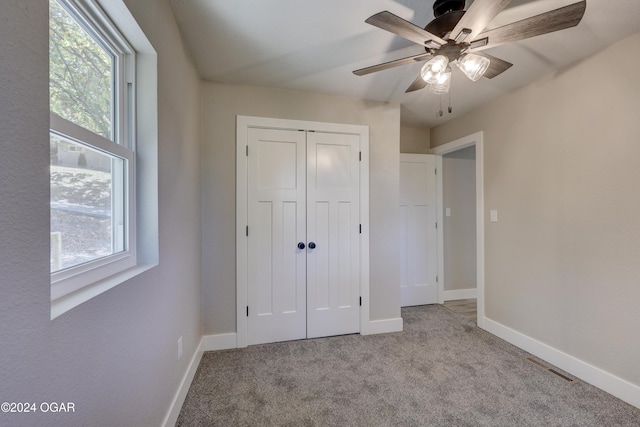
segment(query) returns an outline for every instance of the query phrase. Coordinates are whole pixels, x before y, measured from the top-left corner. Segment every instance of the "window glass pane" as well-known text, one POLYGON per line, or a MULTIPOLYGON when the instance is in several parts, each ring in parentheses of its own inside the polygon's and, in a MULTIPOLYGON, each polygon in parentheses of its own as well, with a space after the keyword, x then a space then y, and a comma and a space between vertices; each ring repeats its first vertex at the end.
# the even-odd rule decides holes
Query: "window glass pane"
POLYGON ((113 139, 113 106, 114 56, 106 50, 92 37, 54 0, 50 0, 49 32, 50 94, 50 109, 58 115, 106 138, 113 139))
POLYGON ((50 199, 51 209, 51 273, 120 252, 125 249, 124 210, 124 176, 125 160, 89 148, 52 132, 50 136, 50 146, 51 162, 50 171, 51 193, 50 199))

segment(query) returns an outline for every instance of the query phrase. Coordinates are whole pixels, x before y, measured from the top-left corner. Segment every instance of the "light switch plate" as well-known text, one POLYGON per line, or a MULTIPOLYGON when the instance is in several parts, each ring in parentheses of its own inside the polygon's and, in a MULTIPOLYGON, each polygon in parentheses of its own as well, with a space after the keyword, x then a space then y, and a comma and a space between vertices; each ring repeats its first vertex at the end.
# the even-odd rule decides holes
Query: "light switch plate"
POLYGON ((451 208, 446 208, 445 211, 445 215, 446 217, 450 217, 451 215, 451 208))
POLYGON ((495 223, 498 222, 498 211, 496 210, 491 210, 490 213, 490 221, 495 223))

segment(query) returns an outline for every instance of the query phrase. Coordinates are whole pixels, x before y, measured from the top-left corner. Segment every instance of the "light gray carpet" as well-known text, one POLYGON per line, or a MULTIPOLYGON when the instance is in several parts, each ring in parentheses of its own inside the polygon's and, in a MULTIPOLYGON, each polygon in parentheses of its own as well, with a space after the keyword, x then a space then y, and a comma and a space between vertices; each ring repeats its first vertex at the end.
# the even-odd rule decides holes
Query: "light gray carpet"
POLYGON ((402 309, 404 332, 370 336, 353 335, 255 346, 249 348, 205 353, 180 414, 177 425, 182 426, 580 426, 640 426, 640 410, 625 403, 579 380, 569 382, 526 361, 530 355, 478 328, 466 317, 436 305, 402 309))

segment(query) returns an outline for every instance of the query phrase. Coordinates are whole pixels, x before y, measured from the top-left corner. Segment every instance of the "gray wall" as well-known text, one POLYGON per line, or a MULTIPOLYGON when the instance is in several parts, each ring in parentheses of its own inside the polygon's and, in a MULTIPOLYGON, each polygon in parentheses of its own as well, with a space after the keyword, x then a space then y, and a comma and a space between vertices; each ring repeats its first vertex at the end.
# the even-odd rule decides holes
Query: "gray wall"
POLYGON ((486 290, 486 316, 502 324, 635 384, 640 386, 640 341, 637 334, 640 329, 640 262, 640 167, 640 119, 640 86, 638 82, 639 56, 628 53, 638 51, 639 33, 571 67, 432 130, 432 147, 478 131, 484 131, 486 290), (489 209, 499 209, 499 223, 489 223, 489 209))
POLYGON ((235 216, 236 182, 235 157, 236 135, 235 131, 236 115, 261 116, 287 119, 356 124, 370 126, 370 307, 370 319, 387 319, 400 317, 399 279, 400 275, 398 201, 400 112, 399 105, 364 101, 292 91, 242 86, 230 86, 211 83, 202 83, 203 103, 202 188, 203 212, 203 297, 204 335, 236 332, 235 216))
POLYGON ((430 148, 430 128, 420 128, 404 126, 401 126, 400 131, 400 153, 425 154, 429 154, 430 148))
POLYGON ((158 99, 159 107, 159 219, 160 265, 50 321, 49 216, 48 5, 46 1, 2 0, 0 4, 0 110, 0 292, 0 401, 74 402, 77 412, 73 414, 0 414, 0 425, 131 426, 160 425, 201 337, 199 309, 200 281, 199 80, 191 61, 185 54, 170 8, 165 2, 146 0, 127 0, 128 5, 157 51, 159 64, 158 99), (176 341, 181 334, 184 338, 184 358, 178 363, 176 341))
POLYGON ((451 208, 451 217, 444 216, 443 242, 444 250, 444 290, 476 289, 476 212, 475 145, 444 155, 442 160, 443 188, 443 209, 451 208))

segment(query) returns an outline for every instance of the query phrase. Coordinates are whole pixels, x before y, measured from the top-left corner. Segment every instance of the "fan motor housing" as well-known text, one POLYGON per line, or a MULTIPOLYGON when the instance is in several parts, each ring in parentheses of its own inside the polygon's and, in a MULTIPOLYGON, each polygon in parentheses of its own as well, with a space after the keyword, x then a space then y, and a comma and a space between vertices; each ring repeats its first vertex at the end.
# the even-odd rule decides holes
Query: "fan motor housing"
POLYGON ((434 15, 436 18, 443 15, 453 11, 460 11, 464 10, 465 5, 466 1, 464 0, 436 0, 433 6, 434 15))
POLYGON ((425 30, 441 38, 445 38, 446 35, 451 32, 456 25, 460 20, 466 11, 462 10, 460 11, 452 11, 445 14, 437 17, 428 24, 425 28, 425 30))
POLYGON ((460 20, 465 13, 464 9, 465 5, 465 0, 436 0, 433 6, 433 10, 435 19, 428 23, 425 30, 443 39, 450 33, 460 20))

